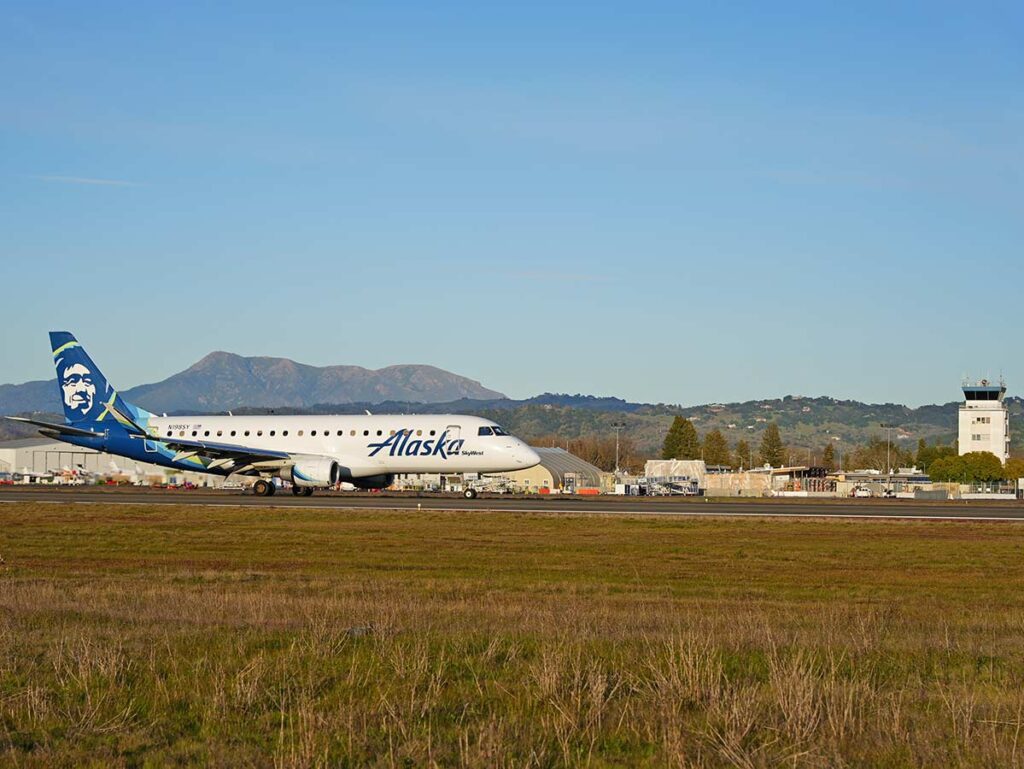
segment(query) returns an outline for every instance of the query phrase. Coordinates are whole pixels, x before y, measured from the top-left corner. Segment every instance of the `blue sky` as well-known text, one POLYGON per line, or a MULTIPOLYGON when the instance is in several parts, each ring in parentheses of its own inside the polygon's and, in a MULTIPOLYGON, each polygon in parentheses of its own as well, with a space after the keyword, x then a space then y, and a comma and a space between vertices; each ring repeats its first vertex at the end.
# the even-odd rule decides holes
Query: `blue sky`
POLYGON ((1024 312, 1018 289, 1024 279, 1024 7, 1017 3, 514 3, 175 4, 39 3, 7 4, 0 39, 0 252, 5 270, 2 383, 50 377, 46 331, 66 328, 76 334, 121 387, 162 379, 216 349, 324 364, 430 363, 467 375, 514 397, 563 390, 684 404, 801 394, 918 404, 956 399, 961 375, 1006 375, 1012 394, 1024 393, 1024 360, 1017 349, 1024 312))

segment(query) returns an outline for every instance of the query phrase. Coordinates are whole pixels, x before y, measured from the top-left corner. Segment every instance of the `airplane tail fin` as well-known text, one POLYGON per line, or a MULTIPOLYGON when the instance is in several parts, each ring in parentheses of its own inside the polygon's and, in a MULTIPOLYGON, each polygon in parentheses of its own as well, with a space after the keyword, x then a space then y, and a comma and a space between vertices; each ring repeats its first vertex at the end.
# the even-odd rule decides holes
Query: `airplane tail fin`
POLYGON ((110 384, 82 346, 71 333, 64 331, 54 331, 49 334, 56 369, 58 386, 67 424, 103 422, 109 420, 130 428, 148 420, 149 413, 126 402, 110 384))

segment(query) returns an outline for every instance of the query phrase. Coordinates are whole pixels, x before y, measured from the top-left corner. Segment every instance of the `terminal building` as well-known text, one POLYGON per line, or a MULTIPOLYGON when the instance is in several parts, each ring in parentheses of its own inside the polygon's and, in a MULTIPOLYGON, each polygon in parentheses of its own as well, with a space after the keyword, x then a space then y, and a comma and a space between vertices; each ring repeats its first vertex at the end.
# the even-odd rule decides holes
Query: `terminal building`
POLYGON ((1004 463, 1009 459, 1010 449, 1009 413, 1004 400, 1006 392, 1005 383, 1001 381, 997 384, 991 383, 987 379, 973 384, 964 383, 963 390, 965 401, 959 408, 958 433, 959 455, 975 452, 990 452, 1004 463))

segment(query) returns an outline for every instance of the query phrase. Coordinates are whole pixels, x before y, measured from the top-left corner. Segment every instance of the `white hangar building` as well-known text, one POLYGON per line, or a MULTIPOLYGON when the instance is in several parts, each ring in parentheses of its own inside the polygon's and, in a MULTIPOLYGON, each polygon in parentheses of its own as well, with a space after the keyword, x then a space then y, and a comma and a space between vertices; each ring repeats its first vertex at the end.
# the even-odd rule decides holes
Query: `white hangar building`
POLYGON ((59 475, 76 471, 95 476, 124 478, 130 482, 140 481, 149 483, 190 482, 198 486, 220 486, 224 481, 223 477, 201 473, 179 471, 81 447, 41 436, 0 442, 0 473, 19 474, 26 472, 32 476, 59 475))

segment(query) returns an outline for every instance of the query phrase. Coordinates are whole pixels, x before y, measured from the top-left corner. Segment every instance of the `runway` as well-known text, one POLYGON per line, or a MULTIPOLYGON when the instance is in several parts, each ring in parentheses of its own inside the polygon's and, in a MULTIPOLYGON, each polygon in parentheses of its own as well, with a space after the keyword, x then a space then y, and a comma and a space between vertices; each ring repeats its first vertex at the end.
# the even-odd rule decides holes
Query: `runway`
POLYGON ((1024 522, 1024 502, 961 501, 923 502, 908 500, 885 500, 735 499, 659 497, 545 497, 541 496, 483 497, 474 500, 434 494, 364 494, 321 492, 311 497, 296 497, 286 492, 269 498, 257 497, 235 491, 177 490, 94 487, 0 487, 0 502, 73 503, 116 505, 197 505, 288 508, 353 509, 396 509, 401 510, 570 514, 814 518, 998 521, 1024 522))

